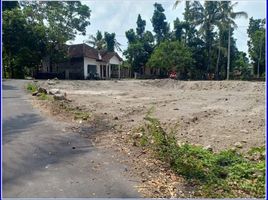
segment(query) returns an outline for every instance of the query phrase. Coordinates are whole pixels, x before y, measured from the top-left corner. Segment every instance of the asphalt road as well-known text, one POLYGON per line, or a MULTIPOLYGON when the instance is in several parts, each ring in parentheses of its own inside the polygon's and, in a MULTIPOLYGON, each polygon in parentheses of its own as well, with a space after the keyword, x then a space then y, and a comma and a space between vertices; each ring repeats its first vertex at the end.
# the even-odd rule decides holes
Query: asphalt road
POLYGON ((134 186, 133 181, 128 179, 125 173, 125 166, 116 162, 109 153, 104 153, 96 149, 89 141, 66 128, 69 125, 41 115, 40 111, 34 108, 30 102, 29 97, 23 89, 25 81, 19 80, 5 80, 3 83, 3 117, 2 121, 3 125, 2 143, 3 157, 3 175, 3 197, 23 197, 27 198, 34 197, 71 197, 75 198, 88 197, 140 197, 134 186))

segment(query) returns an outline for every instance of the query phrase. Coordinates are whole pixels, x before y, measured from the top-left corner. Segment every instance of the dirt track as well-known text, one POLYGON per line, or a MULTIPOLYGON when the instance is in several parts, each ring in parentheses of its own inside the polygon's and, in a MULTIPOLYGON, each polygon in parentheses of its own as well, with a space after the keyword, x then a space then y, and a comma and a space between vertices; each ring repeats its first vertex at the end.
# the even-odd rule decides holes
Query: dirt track
POLYGON ((46 81, 39 81, 40 84, 47 88, 57 88, 66 92, 68 99, 72 99, 72 103, 108 120, 122 130, 127 132, 138 126, 142 123, 144 117, 150 108, 154 110, 152 115, 158 118, 166 129, 171 129, 175 130, 178 140, 182 142, 188 142, 205 146, 211 145, 214 150, 218 150, 233 147, 236 142, 240 142, 245 150, 253 146, 265 145, 265 82, 221 81, 179 81, 165 79, 167 80, 142 80, 102 81, 59 81, 54 85, 48 85, 46 81))

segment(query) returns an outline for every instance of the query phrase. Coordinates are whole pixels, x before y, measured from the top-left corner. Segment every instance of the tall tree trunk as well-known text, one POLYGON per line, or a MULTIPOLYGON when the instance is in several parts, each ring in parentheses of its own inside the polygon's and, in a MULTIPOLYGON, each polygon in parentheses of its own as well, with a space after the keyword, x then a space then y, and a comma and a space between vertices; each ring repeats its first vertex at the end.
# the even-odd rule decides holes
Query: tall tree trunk
POLYGON ((212 46, 211 41, 212 43, 211 37, 211 33, 209 32, 210 30, 210 24, 208 24, 207 27, 206 39, 207 47, 207 55, 208 53, 207 57, 208 55, 207 68, 207 73, 209 73, 211 62, 211 50, 212 46))

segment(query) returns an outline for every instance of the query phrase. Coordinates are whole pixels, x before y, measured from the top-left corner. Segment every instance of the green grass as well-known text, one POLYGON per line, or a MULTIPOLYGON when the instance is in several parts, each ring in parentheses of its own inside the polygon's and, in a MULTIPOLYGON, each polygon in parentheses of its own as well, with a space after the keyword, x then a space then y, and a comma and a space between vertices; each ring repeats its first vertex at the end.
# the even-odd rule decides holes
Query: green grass
POLYGON ((173 133, 168 134, 162 129, 159 121, 158 120, 147 115, 146 120, 148 123, 139 130, 143 133, 142 137, 137 139, 140 145, 152 149, 156 156, 163 161, 169 163, 170 167, 179 175, 182 175, 190 183, 195 184, 198 188, 196 192, 196 196, 215 198, 232 197, 256 197, 263 198, 265 195, 265 147, 252 148, 247 154, 241 154, 233 150, 226 150, 216 153, 206 150, 199 146, 188 144, 178 145, 173 133))
POLYGON ((39 101, 40 100, 52 100, 52 97, 50 95, 43 93, 42 92, 40 96, 38 96, 39 101))
MULTIPOLYGON (((28 83, 26 86, 27 91, 31 92, 32 93, 37 92, 38 90, 38 86, 34 83, 28 83)), ((44 93, 40 93, 40 96, 37 96, 39 100, 52 100, 52 97, 49 95, 44 93)))
POLYGON ((38 90, 38 86, 36 84, 32 83, 28 83, 26 87, 27 91, 32 92, 32 93, 37 91, 38 90))
POLYGON ((74 119, 76 120, 80 119, 84 120, 88 120, 90 118, 90 114, 88 112, 80 111, 74 111, 72 112, 74 115, 74 119))

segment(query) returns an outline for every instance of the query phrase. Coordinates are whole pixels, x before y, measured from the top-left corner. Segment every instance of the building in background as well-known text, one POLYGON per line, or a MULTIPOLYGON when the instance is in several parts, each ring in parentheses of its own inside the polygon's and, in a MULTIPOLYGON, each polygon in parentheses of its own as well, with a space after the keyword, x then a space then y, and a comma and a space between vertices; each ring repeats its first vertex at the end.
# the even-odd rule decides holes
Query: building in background
POLYGON ((121 73, 126 74, 121 67, 123 60, 116 52, 111 52, 104 50, 98 50, 85 44, 76 44, 72 45, 67 45, 67 60, 61 63, 54 64, 50 67, 48 59, 44 59, 41 70, 39 73, 39 78, 41 74, 54 75, 54 77, 57 73, 60 78, 71 79, 101 79, 122 78, 121 73))

